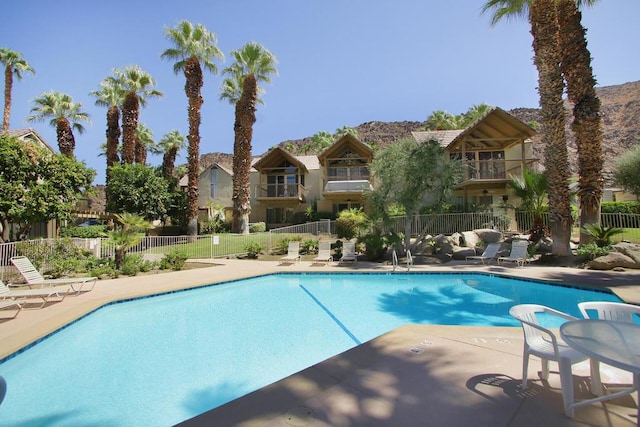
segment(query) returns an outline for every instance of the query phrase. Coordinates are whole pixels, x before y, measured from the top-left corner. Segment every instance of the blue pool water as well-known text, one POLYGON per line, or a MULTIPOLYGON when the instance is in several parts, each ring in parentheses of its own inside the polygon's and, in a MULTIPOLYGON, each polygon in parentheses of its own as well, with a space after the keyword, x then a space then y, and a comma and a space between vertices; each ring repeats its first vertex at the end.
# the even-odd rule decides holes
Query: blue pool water
POLYGON ((619 301, 614 295, 479 274, 396 274, 278 274, 110 305, 100 309, 0 364, 0 372, 7 380, 8 390, 4 403, 0 407, 0 425, 5 426, 140 426, 169 426, 209 410, 407 323, 458 325, 520 326, 508 313, 509 307, 521 303, 539 303, 579 316, 577 303, 590 300, 619 301))

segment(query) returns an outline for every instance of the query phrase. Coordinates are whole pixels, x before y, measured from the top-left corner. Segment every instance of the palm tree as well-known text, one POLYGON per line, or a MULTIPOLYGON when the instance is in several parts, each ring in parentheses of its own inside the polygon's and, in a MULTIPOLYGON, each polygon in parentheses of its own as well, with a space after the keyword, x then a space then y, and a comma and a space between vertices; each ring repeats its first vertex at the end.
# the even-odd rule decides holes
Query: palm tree
POLYGON ((113 246, 115 250, 115 266, 117 270, 121 267, 125 257, 126 252, 131 248, 139 243, 144 235, 145 230, 153 226, 140 216, 128 213, 122 214, 114 214, 118 225, 115 230, 109 232, 109 241, 113 246))
POLYGON ((158 146, 154 147, 154 154, 163 154, 162 171, 163 175, 166 179, 171 180, 174 178, 174 174, 175 162, 179 151, 185 148, 185 136, 181 134, 178 130, 172 130, 172 131, 163 136, 159 142, 158 146))
POLYGON ((201 23, 194 26, 189 21, 183 20, 178 23, 175 28, 166 28, 165 33, 173 46, 162 53, 161 58, 175 60, 173 68, 176 75, 182 70, 186 78, 185 91, 188 101, 188 115, 189 127, 187 209, 187 219, 189 235, 197 235, 198 190, 200 138, 201 108, 203 101, 201 91, 203 84, 202 67, 216 75, 218 69, 213 60, 223 60, 224 56, 217 46, 217 38, 215 34, 208 31, 201 23))
POLYGON ((7 48, 0 48, 0 61, 5 67, 4 109, 3 124, 2 130, 6 132, 9 130, 10 113, 12 101, 12 95, 13 79, 14 75, 18 80, 22 80, 22 72, 29 72, 35 75, 35 70, 23 59, 20 53, 11 50, 7 48))
POLYGON ((539 173, 525 168, 521 177, 513 175, 508 183, 509 186, 517 197, 521 200, 520 210, 534 213, 532 229, 528 231, 532 236, 532 240, 536 241, 540 238, 544 236, 544 229, 543 216, 547 207, 548 184, 547 177, 544 173, 539 173))
POLYGON ((121 134, 119 121, 120 117, 120 112, 119 105, 121 105, 124 99, 124 93, 118 81, 106 78, 100 84, 100 89, 95 91, 90 92, 90 95, 96 97, 95 105, 108 108, 106 118, 106 164, 107 168, 106 177, 107 184, 109 179, 109 168, 120 161, 118 152, 119 148, 119 138, 121 134))
POLYGON ((504 17, 515 16, 528 16, 533 38, 534 62, 538 71, 538 88, 542 113, 543 141, 545 148, 545 165, 548 184, 549 222, 553 242, 552 254, 562 256, 570 254, 570 242, 572 219, 570 201, 568 155, 564 125, 566 116, 562 98, 564 83, 560 67, 560 55, 557 36, 558 32, 555 4, 555 0, 489 0, 483 8, 484 12, 491 10, 494 12, 491 24, 495 24, 504 17))
MULTIPOLYGON (((561 67, 566 81, 568 99, 573 105, 573 120, 571 127, 575 137, 578 154, 580 225, 600 223, 600 206, 603 193, 604 180, 602 171, 604 162, 602 146, 603 134, 600 108, 601 104, 595 90, 596 81, 591 67, 591 58, 581 20, 581 13, 577 7, 583 4, 592 5, 597 0, 561 0, 556 3, 559 28, 559 40, 562 57, 561 67)), ((593 238, 582 226, 580 239, 581 243, 589 243, 593 238)))
POLYGON ((425 130, 444 130, 459 129, 457 121, 456 116, 443 110, 434 111, 427 119, 425 126, 425 130))
POLYGON ((36 105, 29 112, 34 113, 26 118, 27 122, 41 122, 50 119, 50 125, 56 128, 57 134, 57 140, 60 153, 68 157, 73 157, 75 146, 74 130, 81 134, 85 130, 80 121, 91 123, 88 113, 81 111, 82 104, 74 102, 70 95, 55 91, 52 91, 43 93, 32 102, 36 105))
POLYGON ((122 162, 126 164, 131 164, 135 161, 136 133, 138 126, 138 121, 140 108, 146 106, 147 99, 153 97, 159 97, 163 95, 159 90, 149 88, 155 85, 155 79, 148 73, 144 71, 138 66, 130 66, 120 70, 117 69, 113 70, 114 76, 107 78, 111 83, 120 86, 125 94, 122 106, 122 162))
POLYGON ((135 162, 142 165, 146 164, 147 153, 147 149, 152 149, 155 144, 153 140, 153 133, 151 129, 147 127, 142 123, 138 123, 135 135, 135 162))
POLYGON ((240 49, 232 52, 235 62, 223 71, 228 76, 223 82, 220 99, 227 99, 231 104, 235 104, 233 175, 233 194, 232 198, 234 203, 233 222, 233 231, 249 235, 249 215, 251 211, 250 198, 250 175, 253 126, 255 122, 256 103, 263 103, 259 96, 265 91, 258 86, 258 82, 271 83, 271 74, 278 75, 275 67, 277 60, 275 56, 261 45, 254 42, 249 42, 240 49))

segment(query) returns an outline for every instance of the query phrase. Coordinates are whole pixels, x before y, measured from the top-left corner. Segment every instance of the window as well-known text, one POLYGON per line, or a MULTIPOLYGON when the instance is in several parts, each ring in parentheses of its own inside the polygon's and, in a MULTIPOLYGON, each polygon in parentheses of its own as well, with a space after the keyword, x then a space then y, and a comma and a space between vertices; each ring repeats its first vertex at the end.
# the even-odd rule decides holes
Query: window
POLYGON ((293 209, 287 208, 267 208, 267 224, 285 224, 290 223, 293 213, 293 209))
POLYGON ((210 197, 215 199, 218 195, 218 168, 214 167, 212 167, 210 171, 211 171, 211 175, 210 176, 211 180, 210 189, 210 197))
POLYGON ((506 178, 505 170, 504 151, 488 151, 486 152, 479 152, 478 155, 480 174, 480 179, 502 179, 506 178))

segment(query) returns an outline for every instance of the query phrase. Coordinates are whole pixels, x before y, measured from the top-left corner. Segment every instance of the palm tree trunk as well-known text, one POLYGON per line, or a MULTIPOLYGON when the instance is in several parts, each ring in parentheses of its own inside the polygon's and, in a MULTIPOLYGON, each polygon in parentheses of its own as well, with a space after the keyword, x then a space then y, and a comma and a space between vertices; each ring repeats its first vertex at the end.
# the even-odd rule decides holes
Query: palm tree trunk
MULTIPOLYGON (((580 225, 591 224, 600 224, 600 207, 604 183, 602 171, 604 162, 602 149, 603 133, 600 112, 600 101, 595 90, 596 83, 591 66, 591 59, 586 40, 585 31, 581 23, 581 13, 578 9, 574 0, 562 0, 557 3, 559 30, 559 39, 562 56, 562 69, 567 85, 567 93, 569 101, 573 103, 573 121, 571 126, 575 136, 578 154, 580 213, 580 225)), ((587 233, 581 232, 580 243, 589 243, 594 239, 587 233)))
POLYGON ((144 165, 146 164, 147 152, 146 148, 142 142, 140 138, 136 138, 135 143, 135 161, 137 164, 144 165))
POLYGON ((119 162, 118 148, 120 133, 119 120, 120 114, 118 106, 111 106, 107 112, 106 148, 106 164, 107 168, 106 173, 106 182, 108 185, 110 175, 109 168, 119 162))
POLYGON ((75 141, 69 121, 65 117, 61 117, 56 120, 56 125, 57 139, 60 152, 63 155, 70 158, 73 157, 73 154, 75 146, 75 141))
POLYGON ((256 120, 255 116, 257 97, 257 83, 254 75, 250 74, 244 77, 242 94, 236 105, 234 131, 235 135, 233 165, 233 187, 234 219, 233 223, 234 231, 244 234, 249 234, 249 216, 251 211, 250 196, 250 176, 253 126, 256 120))
POLYGON ((562 98, 564 84, 560 68, 560 56, 557 37, 557 24, 555 8, 555 0, 534 0, 530 5, 530 14, 531 32, 533 36, 534 61, 537 68, 539 77, 538 84, 542 114, 543 140, 545 148, 545 163, 548 185, 548 195, 551 236, 553 240, 552 253, 559 256, 565 256, 571 254, 569 245, 572 221, 570 203, 568 156, 565 129, 566 114, 562 98))
POLYGON ((139 105, 139 101, 136 93, 131 92, 127 94, 123 103, 122 112, 122 134, 123 138, 122 145, 122 161, 126 164, 132 164, 135 159, 135 133, 138 125, 139 105))
POLYGON ((188 148, 188 178, 186 218, 189 236, 197 236, 198 199, 199 197, 198 188, 199 166, 199 152, 200 138, 199 129, 201 121, 201 107, 203 103, 203 99, 201 95, 201 90, 203 83, 202 69, 198 60, 194 55, 187 60, 184 72, 186 80, 185 87, 185 92, 188 99, 188 110, 189 132, 188 139, 189 143, 188 148))
POLYGON ((175 165, 175 161, 177 156, 178 147, 172 147, 164 153, 163 158, 162 167, 163 175, 167 180, 171 180, 173 177, 173 173, 175 165))
POLYGON ((4 96, 5 102, 4 106, 3 127, 3 131, 9 131, 10 108, 11 110, 12 94, 13 72, 12 67, 9 65, 5 67, 5 79, 4 96))

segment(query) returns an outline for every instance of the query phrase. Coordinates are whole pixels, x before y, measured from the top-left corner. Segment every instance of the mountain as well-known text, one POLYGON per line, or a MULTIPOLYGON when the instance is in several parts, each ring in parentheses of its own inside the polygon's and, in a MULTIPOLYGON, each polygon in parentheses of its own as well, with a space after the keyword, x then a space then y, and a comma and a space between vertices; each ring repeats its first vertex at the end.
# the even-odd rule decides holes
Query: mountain
MULTIPOLYGON (((603 172, 607 186, 613 185, 612 171, 619 155, 630 148, 640 144, 640 81, 611 86, 597 87, 596 91, 601 101, 601 111, 603 119, 603 127, 604 137, 603 141, 604 163, 603 172)), ((363 142, 372 143, 382 148, 389 144, 406 137, 410 137, 412 131, 423 130, 425 123, 416 121, 388 122, 371 121, 361 124, 355 128, 363 142)), ((570 127, 572 106, 565 100, 568 113, 567 126, 567 136, 570 166, 572 174, 577 174, 577 155, 575 143, 570 127)), ((518 108, 508 111, 514 116, 526 123, 534 121, 540 123, 541 118, 540 109, 536 108, 518 108)), ((223 153, 209 153, 201 156, 201 165, 204 169, 215 162, 231 167, 232 155, 223 153)), ((283 148, 287 148, 294 154, 301 154, 301 147, 308 143, 311 136, 302 139, 282 141, 278 145, 283 148)), ((544 161, 544 148, 541 142, 543 135, 539 132, 533 139, 533 149, 535 157, 544 161)))

